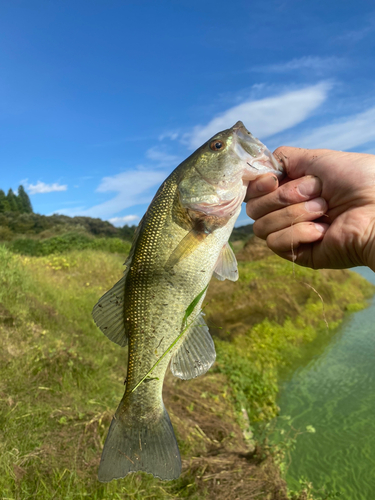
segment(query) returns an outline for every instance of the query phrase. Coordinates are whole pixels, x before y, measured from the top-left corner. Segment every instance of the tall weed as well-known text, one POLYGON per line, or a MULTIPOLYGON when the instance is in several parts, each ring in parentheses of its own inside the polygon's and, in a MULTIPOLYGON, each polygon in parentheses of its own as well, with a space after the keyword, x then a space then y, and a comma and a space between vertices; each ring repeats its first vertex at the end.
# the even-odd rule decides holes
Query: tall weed
POLYGON ((18 303, 20 298, 24 296, 27 283, 18 259, 4 246, 0 244, 0 303, 10 310, 14 310, 18 303))

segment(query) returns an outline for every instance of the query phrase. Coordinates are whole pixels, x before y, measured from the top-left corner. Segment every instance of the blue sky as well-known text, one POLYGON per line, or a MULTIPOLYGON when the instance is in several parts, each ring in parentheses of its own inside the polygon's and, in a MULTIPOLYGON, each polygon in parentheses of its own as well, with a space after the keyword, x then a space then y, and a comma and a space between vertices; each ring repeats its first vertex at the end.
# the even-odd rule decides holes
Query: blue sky
MULTIPOLYGON (((117 225, 137 223, 162 180, 198 146, 218 131, 242 120, 249 130, 272 149, 282 144, 375 153, 375 5, 373 1, 304 1, 298 0, 212 1, 196 0, 78 1, 13 1, 0 4, 0 188, 7 190, 23 183, 29 193, 35 211, 44 214, 86 215, 111 220, 117 225)), ((242 212, 238 224, 245 224, 249 221, 242 212)))

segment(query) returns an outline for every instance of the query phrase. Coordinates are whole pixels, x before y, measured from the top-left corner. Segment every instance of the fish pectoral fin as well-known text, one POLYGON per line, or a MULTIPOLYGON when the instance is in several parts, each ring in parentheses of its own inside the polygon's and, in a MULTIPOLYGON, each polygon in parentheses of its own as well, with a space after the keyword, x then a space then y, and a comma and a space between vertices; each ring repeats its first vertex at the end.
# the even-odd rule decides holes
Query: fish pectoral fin
POLYGON ((206 373, 213 364, 216 358, 215 346, 206 324, 203 318, 203 314, 201 312, 190 326, 177 350, 171 359, 170 367, 173 375, 185 380, 194 378, 206 373))
POLYGON ((193 252, 202 242, 207 237, 207 233, 200 232, 193 228, 181 241, 173 251, 165 265, 165 269, 171 269, 179 262, 193 253, 193 252))
POLYGON ((222 281, 226 279, 233 281, 237 281, 239 276, 238 271, 237 261, 233 251, 228 242, 227 242, 222 249, 220 254, 213 274, 217 279, 222 281))
POLYGON ((113 342, 123 347, 127 345, 128 341, 128 337, 126 332, 124 320, 124 307, 125 285, 126 273, 109 291, 105 293, 94 307, 92 313, 93 318, 96 324, 105 335, 113 342))

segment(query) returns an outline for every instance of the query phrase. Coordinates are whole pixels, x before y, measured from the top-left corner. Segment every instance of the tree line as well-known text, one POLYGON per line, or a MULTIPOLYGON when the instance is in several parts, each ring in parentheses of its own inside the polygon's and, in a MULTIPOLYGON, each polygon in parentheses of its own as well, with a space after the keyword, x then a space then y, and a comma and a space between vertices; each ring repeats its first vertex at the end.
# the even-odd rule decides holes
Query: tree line
POLYGON ((21 184, 18 188, 18 194, 15 194, 12 189, 9 189, 7 195, 6 195, 4 191, 0 189, 0 213, 10 212, 23 213, 33 213, 33 209, 28 195, 21 184))

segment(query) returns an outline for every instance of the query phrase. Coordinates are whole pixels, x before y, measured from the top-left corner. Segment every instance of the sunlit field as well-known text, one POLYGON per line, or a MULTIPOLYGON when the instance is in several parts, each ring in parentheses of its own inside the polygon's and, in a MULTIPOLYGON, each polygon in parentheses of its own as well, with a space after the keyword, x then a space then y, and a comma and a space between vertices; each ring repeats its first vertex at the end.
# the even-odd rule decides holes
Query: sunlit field
POLYGON ((112 343, 97 329, 91 318, 91 311, 98 298, 121 277, 126 254, 87 248, 39 256, 17 254, 0 245, 0 327, 2 347, 0 351, 0 490, 2 499, 104 499, 227 498, 235 491, 239 499, 245 490, 249 499, 288 499, 279 471, 284 451, 254 441, 252 425, 256 422, 267 422, 278 413, 276 403, 278 372, 300 354, 300 348, 313 341, 317 335, 331 335, 346 311, 364 307, 372 289, 363 279, 349 272, 316 272, 300 268, 293 270, 292 265, 273 256, 239 264, 240 280, 236 283, 212 281, 207 297, 205 310, 207 321, 215 338, 217 362, 207 375, 185 383, 168 375, 165 385, 164 398, 178 439, 183 461, 183 475, 177 480, 165 483, 142 472, 105 485, 97 482, 97 470, 104 441, 112 416, 123 393, 126 371, 127 351, 112 343))

